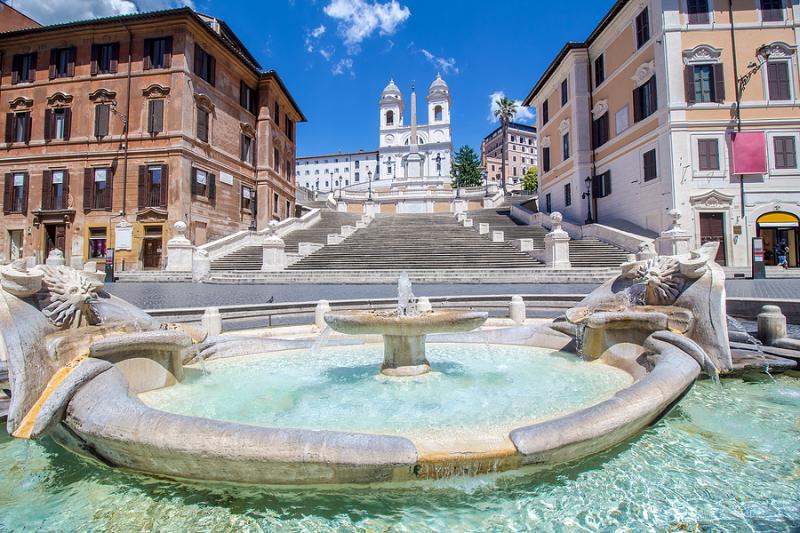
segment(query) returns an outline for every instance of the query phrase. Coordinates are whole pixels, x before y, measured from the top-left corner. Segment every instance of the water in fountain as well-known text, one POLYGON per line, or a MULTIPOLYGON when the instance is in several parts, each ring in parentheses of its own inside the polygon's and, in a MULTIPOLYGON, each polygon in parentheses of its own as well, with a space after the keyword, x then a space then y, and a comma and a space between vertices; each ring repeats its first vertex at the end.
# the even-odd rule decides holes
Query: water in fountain
POLYGON ((770 372, 770 368, 769 361, 766 354, 763 349, 763 343, 758 339, 752 336, 742 324, 736 319, 730 315, 726 315, 729 325, 738 332, 744 335, 748 343, 753 345, 763 362, 763 367, 764 373, 768 375, 774 382, 774 378, 770 372))
POLYGON ((397 314, 401 316, 413 316, 417 315, 417 311, 415 301, 415 297, 412 290, 412 285, 409 277, 406 272, 401 272, 398 282, 398 297, 397 314))
POLYGON ((325 327, 325 329, 320 333, 318 337, 315 341, 310 350, 311 356, 316 357, 320 354, 320 350, 326 346, 333 332, 333 330, 329 327, 325 327))

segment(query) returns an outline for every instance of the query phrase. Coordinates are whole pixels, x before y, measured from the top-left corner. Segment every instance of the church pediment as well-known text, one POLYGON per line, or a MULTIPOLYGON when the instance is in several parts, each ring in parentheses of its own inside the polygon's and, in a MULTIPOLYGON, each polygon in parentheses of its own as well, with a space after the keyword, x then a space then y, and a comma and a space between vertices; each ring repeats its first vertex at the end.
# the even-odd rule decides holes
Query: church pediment
POLYGON ((731 195, 728 195, 716 190, 711 190, 705 193, 691 196, 690 199, 690 204, 693 206, 718 207, 730 207, 733 203, 735 196, 731 195))

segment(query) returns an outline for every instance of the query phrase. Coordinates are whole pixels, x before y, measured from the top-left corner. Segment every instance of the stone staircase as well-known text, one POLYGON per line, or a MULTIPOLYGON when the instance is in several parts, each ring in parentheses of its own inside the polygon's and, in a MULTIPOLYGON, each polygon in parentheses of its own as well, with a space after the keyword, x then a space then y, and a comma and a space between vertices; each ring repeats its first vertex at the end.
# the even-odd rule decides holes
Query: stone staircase
POLYGON ((360 271, 381 270, 435 270, 520 269, 541 268, 541 264, 530 256, 517 250, 509 243, 491 243, 470 228, 465 228, 449 214, 416 214, 412 215, 379 215, 366 227, 355 232, 338 245, 329 245, 309 255, 289 267, 289 271, 352 270, 360 271))
MULTIPOLYGON (((469 212, 467 217, 473 220, 475 231, 480 223, 488 223, 490 232, 496 230, 504 232, 504 240, 509 241, 517 239, 532 239, 535 251, 544 249, 544 238, 549 231, 541 226, 531 226, 520 223, 510 217, 510 209, 504 206, 503 208, 478 210, 469 212)), ((618 247, 593 238, 570 241, 570 261, 573 267, 617 267, 627 260, 629 252, 618 247)))
MULTIPOLYGON (((334 233, 339 234, 342 226, 347 225, 353 225, 362 217, 349 213, 344 213, 323 209, 320 214, 320 220, 308 229, 294 231, 282 237, 286 246, 284 250, 288 253, 297 253, 299 242, 319 243, 323 245, 327 243, 327 235, 334 233)), ((262 246, 246 246, 218 259, 211 262, 211 271, 260 271, 262 264, 262 246)))

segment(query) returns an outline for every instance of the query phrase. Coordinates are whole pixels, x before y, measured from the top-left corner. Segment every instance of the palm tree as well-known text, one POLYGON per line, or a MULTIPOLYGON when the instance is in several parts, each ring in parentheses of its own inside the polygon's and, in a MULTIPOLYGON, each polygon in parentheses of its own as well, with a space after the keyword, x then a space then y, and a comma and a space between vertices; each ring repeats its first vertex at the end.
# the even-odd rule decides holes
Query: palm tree
POLYGON ((503 140, 501 144, 501 186, 504 194, 507 194, 506 185, 506 156, 507 134, 508 124, 512 121, 516 114, 517 110, 517 105, 515 101, 504 96, 496 101, 497 108, 494 112, 494 116, 500 120, 502 128, 502 136, 503 140))

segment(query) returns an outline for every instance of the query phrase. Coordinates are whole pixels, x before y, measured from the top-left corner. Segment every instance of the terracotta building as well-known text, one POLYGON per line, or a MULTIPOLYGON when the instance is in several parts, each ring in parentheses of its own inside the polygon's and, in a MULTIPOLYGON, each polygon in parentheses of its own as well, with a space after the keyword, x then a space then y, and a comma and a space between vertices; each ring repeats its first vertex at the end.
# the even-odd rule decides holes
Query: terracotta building
POLYGON ((12 7, 4 2, 0 1, 0 33, 36 27, 42 26, 39 23, 22 13, 12 7))
POLYGON ((540 207, 546 211, 561 211, 568 220, 582 223, 587 220, 659 234, 672 228, 674 216, 681 216, 677 224, 688 233, 691 247, 711 240, 720 241, 719 263, 746 268, 751 260, 751 239, 763 237, 768 265, 775 262, 774 245, 784 239, 790 248, 789 265, 800 265, 800 170, 796 156, 800 140, 800 105, 797 48, 800 31, 800 9, 796 0, 618 0, 585 41, 565 45, 522 103, 536 106, 539 126, 540 207))
MULTIPOLYGON (((506 178, 509 184, 519 183, 529 168, 537 165, 537 136, 535 127, 510 121, 507 130, 507 136, 505 140, 506 166, 506 178)), ((486 170, 490 180, 499 182, 501 178, 501 161, 503 154, 502 126, 499 126, 484 138, 481 143, 481 164, 486 170)))
POLYGON ((43 261, 54 247, 64 251, 67 264, 78 265, 88 261, 104 261, 113 248, 116 269, 162 269, 174 222, 185 221, 195 245, 250 227, 255 215, 259 229, 271 221, 293 216, 295 197, 295 124, 306 119, 275 71, 265 71, 224 22, 186 8, 100 19, 19 30, 0 34, 2 65, 0 96, 5 137, 0 145, 0 174, 4 179, 3 216, 0 226, 0 260, 32 255, 43 261))

